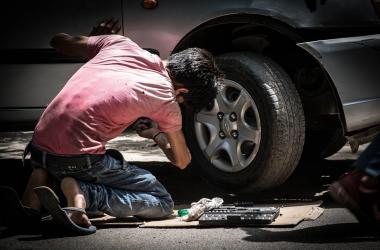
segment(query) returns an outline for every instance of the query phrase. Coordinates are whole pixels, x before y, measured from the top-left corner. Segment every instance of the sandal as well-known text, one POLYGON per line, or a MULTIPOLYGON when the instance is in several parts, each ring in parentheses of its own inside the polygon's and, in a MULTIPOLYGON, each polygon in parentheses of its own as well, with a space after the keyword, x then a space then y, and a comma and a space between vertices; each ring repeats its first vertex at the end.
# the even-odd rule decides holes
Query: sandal
POLYGON ((0 208, 0 221, 6 226, 11 228, 15 227, 16 228, 28 226, 33 226, 40 225, 42 217, 40 212, 36 210, 22 205, 17 193, 13 188, 6 186, 0 186, 0 194, 1 200, 3 205, 0 208))
POLYGON ((72 212, 72 211, 81 213, 86 214, 85 209, 74 207, 66 207, 62 208, 59 204, 59 199, 51 188, 44 186, 33 188, 36 193, 45 209, 52 215, 54 221, 61 225, 69 232, 78 235, 85 235, 92 234, 96 232, 96 227, 94 226, 84 227, 80 226, 73 222, 69 216, 68 217, 68 212, 72 212))

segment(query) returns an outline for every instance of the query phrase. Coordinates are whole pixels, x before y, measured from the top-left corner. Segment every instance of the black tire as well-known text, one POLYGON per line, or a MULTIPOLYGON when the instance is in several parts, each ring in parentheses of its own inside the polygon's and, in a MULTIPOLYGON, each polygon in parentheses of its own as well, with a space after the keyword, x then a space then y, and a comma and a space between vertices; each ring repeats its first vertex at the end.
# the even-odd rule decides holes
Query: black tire
POLYGON ((185 121, 184 126, 187 142, 192 153, 193 167, 199 168, 202 176, 211 183, 228 190, 247 192, 255 192, 280 185, 291 175, 298 163, 303 149, 305 133, 304 115, 300 97, 289 77, 276 63, 267 57, 249 52, 237 52, 220 55, 217 59, 217 63, 222 71, 226 74, 226 78, 238 83, 246 90, 256 105, 260 119, 261 129, 261 140, 254 158, 250 164, 239 172, 226 172, 214 166, 201 149, 195 133, 195 114, 185 114, 185 121))

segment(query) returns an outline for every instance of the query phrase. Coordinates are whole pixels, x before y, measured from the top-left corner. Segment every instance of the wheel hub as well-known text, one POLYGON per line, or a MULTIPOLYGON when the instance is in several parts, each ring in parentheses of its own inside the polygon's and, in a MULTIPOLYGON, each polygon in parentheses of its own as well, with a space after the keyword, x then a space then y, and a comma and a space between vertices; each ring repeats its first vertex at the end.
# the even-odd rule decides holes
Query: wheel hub
POLYGON ((238 128, 237 120, 237 116, 235 112, 231 112, 229 115, 225 115, 223 112, 219 112, 217 115, 218 120, 220 121, 219 124, 219 136, 221 139, 225 139, 228 136, 233 137, 231 138, 237 139, 238 137, 238 132, 237 128, 238 128))

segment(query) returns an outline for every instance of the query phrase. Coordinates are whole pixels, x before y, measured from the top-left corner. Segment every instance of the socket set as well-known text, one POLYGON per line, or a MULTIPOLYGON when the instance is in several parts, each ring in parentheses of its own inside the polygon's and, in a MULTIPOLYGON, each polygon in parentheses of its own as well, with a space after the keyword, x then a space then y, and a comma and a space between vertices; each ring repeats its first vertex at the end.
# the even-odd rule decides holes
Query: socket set
POLYGON ((238 226, 257 225, 270 224, 278 217, 280 209, 277 207, 262 207, 254 206, 256 207, 242 206, 229 205, 225 205, 220 207, 204 213, 199 219, 199 225, 216 226, 238 226))

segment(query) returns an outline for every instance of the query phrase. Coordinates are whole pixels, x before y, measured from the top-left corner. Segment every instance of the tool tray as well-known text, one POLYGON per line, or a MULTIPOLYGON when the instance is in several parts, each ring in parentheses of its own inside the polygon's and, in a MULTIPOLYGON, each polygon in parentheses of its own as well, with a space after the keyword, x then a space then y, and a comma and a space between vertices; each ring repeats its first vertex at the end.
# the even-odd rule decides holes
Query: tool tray
POLYGON ((276 219, 279 214, 279 207, 274 207, 252 206, 247 203, 239 203, 234 205, 224 205, 214 209, 210 211, 205 212, 199 219, 199 224, 204 225, 213 226, 211 225, 220 226, 239 226, 261 224, 270 224, 276 219))

